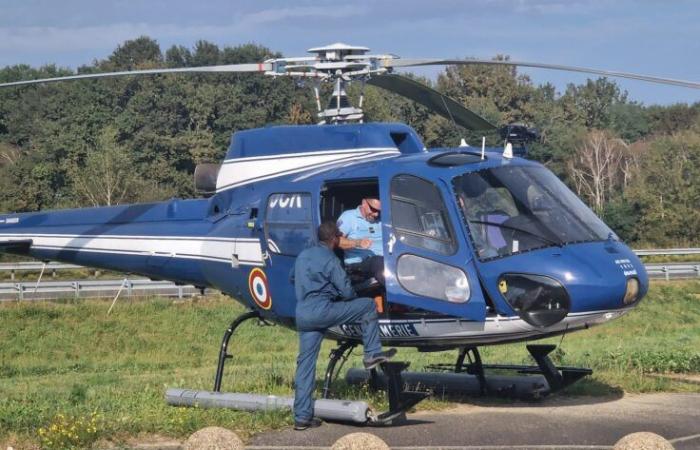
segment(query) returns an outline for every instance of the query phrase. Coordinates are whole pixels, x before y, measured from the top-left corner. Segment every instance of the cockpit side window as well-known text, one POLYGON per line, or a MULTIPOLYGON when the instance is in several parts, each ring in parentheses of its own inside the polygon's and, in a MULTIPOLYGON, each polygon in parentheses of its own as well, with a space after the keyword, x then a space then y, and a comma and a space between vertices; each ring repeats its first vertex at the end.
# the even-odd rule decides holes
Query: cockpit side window
POLYGON ((312 202, 310 193, 275 193, 268 197, 265 219, 265 234, 268 245, 272 253, 295 256, 315 241, 315 229, 312 219, 312 202))
POLYGON ((391 208, 392 224, 399 240, 404 244, 425 249, 446 255, 453 254, 457 248, 446 207, 438 188, 430 182, 415 176, 403 174, 393 178, 391 184, 391 208))

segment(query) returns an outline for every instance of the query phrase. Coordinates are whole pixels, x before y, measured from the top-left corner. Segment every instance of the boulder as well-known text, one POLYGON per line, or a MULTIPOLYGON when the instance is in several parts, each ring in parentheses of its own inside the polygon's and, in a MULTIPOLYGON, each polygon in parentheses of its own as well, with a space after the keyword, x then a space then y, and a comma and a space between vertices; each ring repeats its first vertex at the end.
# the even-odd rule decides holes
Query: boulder
POLYGON ((625 436, 616 443, 613 450, 674 450, 673 445, 663 437, 654 433, 648 432, 637 432, 625 436))
POLYGON ((244 444, 240 438, 233 431, 219 427, 207 427, 193 433, 185 442, 182 446, 183 450, 244 450, 244 444))
POLYGON ((359 432, 346 435, 340 438, 332 445, 331 450, 390 450, 390 447, 380 438, 372 434, 359 432))

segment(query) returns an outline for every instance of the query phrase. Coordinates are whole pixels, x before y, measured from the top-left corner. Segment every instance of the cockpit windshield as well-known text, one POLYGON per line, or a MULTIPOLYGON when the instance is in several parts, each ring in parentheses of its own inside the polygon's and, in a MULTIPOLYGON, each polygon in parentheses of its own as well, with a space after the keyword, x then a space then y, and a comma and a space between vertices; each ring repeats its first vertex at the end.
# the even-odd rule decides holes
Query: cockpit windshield
POLYGON ((617 237, 594 213, 551 172, 543 167, 529 166, 506 166, 469 173, 456 177, 453 182, 458 201, 466 219, 471 237, 481 261, 544 247, 557 246, 578 242, 599 241, 617 237))

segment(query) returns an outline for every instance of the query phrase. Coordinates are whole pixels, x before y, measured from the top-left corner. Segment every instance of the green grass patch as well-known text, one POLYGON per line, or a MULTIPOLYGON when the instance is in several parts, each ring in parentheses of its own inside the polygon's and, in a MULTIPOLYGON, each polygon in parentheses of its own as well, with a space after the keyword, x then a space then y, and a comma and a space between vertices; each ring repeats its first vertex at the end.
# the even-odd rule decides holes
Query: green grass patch
MULTIPOLYGON (((16 303, 0 305, 0 444, 23 442, 47 448, 61 448, 58 439, 70 440, 70 447, 88 447, 104 437, 117 442, 143 433, 182 437, 204 426, 215 425, 231 428, 243 436, 292 424, 289 412, 259 413, 167 407, 162 396, 169 386, 211 390, 221 337, 228 323, 244 309, 223 296, 183 301, 161 300, 118 303, 111 316, 106 314, 110 301, 79 301, 66 304, 50 303, 16 303)), ((595 374, 569 388, 569 394, 599 395, 655 391, 700 392, 700 386, 655 375, 659 373, 700 373, 700 282, 653 283, 650 294, 636 310, 612 323, 566 336, 554 356, 558 364, 593 368, 595 374)), ((231 350, 235 355, 228 363, 222 390, 291 395, 297 345, 296 333, 278 326, 261 326, 249 321, 237 331, 231 350)), ((522 343, 482 348, 484 362, 532 363, 522 343)), ((455 352, 423 353, 403 348, 399 354, 418 370, 428 364, 454 362, 455 352)), ((377 409, 386 408, 384 396, 338 382, 336 386, 343 397, 368 399, 377 409)), ((332 343, 325 342, 320 354, 317 380, 321 380, 332 343)), ((442 408, 450 405, 439 398, 420 403, 419 409, 442 408)), ((360 367, 360 350, 356 350, 345 367, 360 367)), ((561 337, 542 341, 558 344, 561 337)))
POLYGON ((641 261, 644 263, 692 263, 700 261, 700 254, 688 254, 686 255, 650 255, 640 256, 641 261))

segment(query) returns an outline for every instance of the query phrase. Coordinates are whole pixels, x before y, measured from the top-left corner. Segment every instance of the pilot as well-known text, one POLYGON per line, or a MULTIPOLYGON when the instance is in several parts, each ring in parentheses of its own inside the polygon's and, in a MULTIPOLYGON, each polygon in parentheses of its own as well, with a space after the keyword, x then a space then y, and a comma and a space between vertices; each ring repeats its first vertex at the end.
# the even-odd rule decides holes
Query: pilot
POLYGON ((360 323, 364 350, 363 364, 367 370, 389 360, 396 352, 396 348, 382 351, 379 335, 378 318, 374 301, 369 298, 356 298, 356 294, 335 252, 342 234, 334 222, 330 221, 322 224, 318 229, 319 245, 305 249, 297 258, 294 269, 294 282, 297 301, 296 312, 296 324, 299 336, 299 352, 295 377, 294 430, 303 430, 321 425, 321 421, 313 416, 313 392, 315 381, 316 363, 323 337, 328 328, 339 326, 346 323, 360 323))
POLYGON ((382 234, 380 218, 381 210, 381 203, 377 197, 368 197, 363 199, 361 203, 357 208, 344 211, 338 219, 337 224, 342 234, 339 247, 344 250, 344 261, 346 266, 362 274, 368 278, 373 277, 384 286, 384 268, 382 234))

